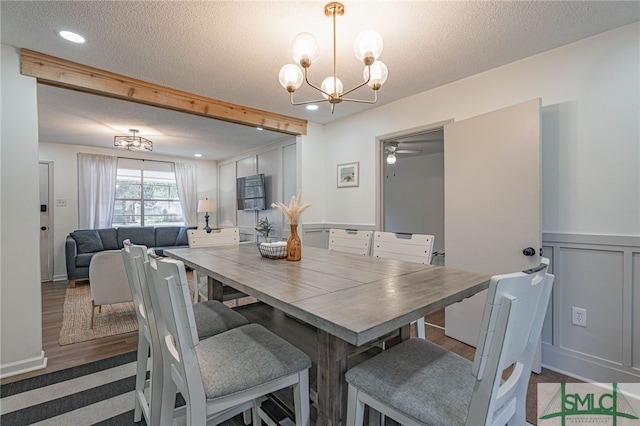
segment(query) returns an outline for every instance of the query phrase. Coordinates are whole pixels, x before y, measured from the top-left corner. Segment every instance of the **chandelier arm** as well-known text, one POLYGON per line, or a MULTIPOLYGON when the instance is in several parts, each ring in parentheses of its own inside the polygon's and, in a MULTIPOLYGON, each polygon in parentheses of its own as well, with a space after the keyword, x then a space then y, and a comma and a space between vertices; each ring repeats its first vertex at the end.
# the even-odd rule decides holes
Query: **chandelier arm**
POLYGON ((361 84, 349 90, 342 93, 341 97, 342 99, 346 95, 366 85, 367 85, 368 81, 366 81, 361 84))
POLYGON ((328 97, 331 97, 331 94, 328 93, 323 90, 319 87, 313 84, 309 81, 308 76, 307 68, 304 68, 304 72, 305 82, 311 87, 319 91, 324 94, 328 97))
POLYGON ((361 103, 365 103, 372 104, 377 102, 377 90, 375 90, 374 93, 374 99, 372 100, 363 100, 347 98, 342 98, 342 101, 354 102, 361 103))
POLYGON ((290 101, 292 105, 296 106, 309 104, 322 102, 326 102, 329 100, 327 99, 320 99, 308 101, 296 102, 293 99, 294 94, 292 93, 290 93, 290 101))

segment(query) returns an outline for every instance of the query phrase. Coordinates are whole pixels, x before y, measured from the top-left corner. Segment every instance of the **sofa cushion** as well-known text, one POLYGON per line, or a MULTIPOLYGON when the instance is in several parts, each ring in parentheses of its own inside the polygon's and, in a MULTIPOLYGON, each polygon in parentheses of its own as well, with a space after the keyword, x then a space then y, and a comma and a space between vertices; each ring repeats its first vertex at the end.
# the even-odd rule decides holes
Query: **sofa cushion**
POLYGON ((77 255, 75 261, 77 267, 88 267, 90 264, 92 257, 97 253, 83 253, 77 255))
POLYGON ((117 236, 118 248, 124 248, 123 241, 129 239, 133 244, 142 245, 149 247, 155 247, 155 232, 153 227, 119 227, 117 230, 117 236))
POLYGON ((176 240, 181 228, 177 226, 170 226, 166 227, 155 227, 155 246, 171 246, 175 245, 176 240))
POLYGON ((103 229, 97 229, 98 234, 99 234, 103 244, 104 250, 118 250, 119 248, 117 240, 117 234, 115 228, 105 228, 103 229))
POLYGON ((188 246, 188 229, 192 229, 194 227, 188 228, 190 227, 181 227, 174 244, 177 246, 188 246))
POLYGON ((93 229, 89 229, 87 230, 76 230, 70 234, 72 238, 76 241, 78 253, 92 253, 105 250, 98 231, 93 229))

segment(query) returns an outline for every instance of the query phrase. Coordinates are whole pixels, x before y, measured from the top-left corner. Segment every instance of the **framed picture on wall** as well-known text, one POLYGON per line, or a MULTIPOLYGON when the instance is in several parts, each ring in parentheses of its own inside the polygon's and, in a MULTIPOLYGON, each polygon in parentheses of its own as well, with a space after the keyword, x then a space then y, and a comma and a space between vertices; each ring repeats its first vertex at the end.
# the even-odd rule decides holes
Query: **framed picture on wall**
POLYGON ((359 162, 353 162, 351 163, 337 164, 337 188, 350 187, 359 187, 359 162))

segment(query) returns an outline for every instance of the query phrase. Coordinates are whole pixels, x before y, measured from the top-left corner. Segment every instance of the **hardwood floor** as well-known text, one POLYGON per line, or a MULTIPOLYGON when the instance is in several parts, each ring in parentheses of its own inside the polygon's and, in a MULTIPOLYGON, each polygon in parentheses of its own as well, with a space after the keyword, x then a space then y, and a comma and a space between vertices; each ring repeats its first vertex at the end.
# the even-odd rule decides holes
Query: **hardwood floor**
MULTIPOLYGON (((63 316, 62 312, 68 281, 59 281, 42 283, 42 329, 43 349, 48 360, 47 368, 3 379, 0 384, 4 384, 61 370, 78 365, 80 365, 136 350, 137 346, 138 332, 134 332, 62 346, 58 342, 63 316)), ((88 285, 88 282, 79 282, 77 286, 88 285)))
MULTIPOLYGON (((57 345, 62 322, 62 311, 66 290, 68 286, 67 280, 58 282, 46 282, 42 284, 43 334, 43 349, 48 359, 48 364, 47 368, 3 379, 0 384, 5 384, 28 378, 45 374, 94 361, 137 350, 137 332, 88 341, 64 346, 57 345)), ((428 316, 425 321, 431 325, 427 325, 427 338, 432 341, 472 361, 475 354, 475 348, 445 336, 442 327, 444 323, 444 310, 428 316)), ((542 375, 532 374, 529 384, 529 389, 527 397, 527 422, 537 424, 537 383, 577 382, 578 380, 543 368, 542 375)), ((304 337, 299 333, 290 333, 291 327, 282 335, 288 340, 295 340, 291 343, 300 344, 304 337)), ((238 309, 251 321, 262 322, 259 314, 251 314, 251 308, 246 307, 238 309)), ((268 328, 287 326, 281 319, 264 325, 268 328)), ((313 340, 309 342, 302 342, 302 350, 307 346, 316 344, 313 340)), ((80 283, 77 285, 88 285, 88 283, 80 283)))

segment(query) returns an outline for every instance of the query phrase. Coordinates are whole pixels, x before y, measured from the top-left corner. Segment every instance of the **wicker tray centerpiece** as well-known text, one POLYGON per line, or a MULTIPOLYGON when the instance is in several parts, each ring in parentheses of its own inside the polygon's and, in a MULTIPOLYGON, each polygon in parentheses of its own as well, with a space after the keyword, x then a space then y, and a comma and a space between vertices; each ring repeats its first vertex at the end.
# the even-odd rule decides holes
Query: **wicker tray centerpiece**
POLYGON ((258 248, 260 253, 262 257, 270 259, 283 259, 287 257, 287 244, 284 240, 280 242, 268 243, 258 243, 258 248))

